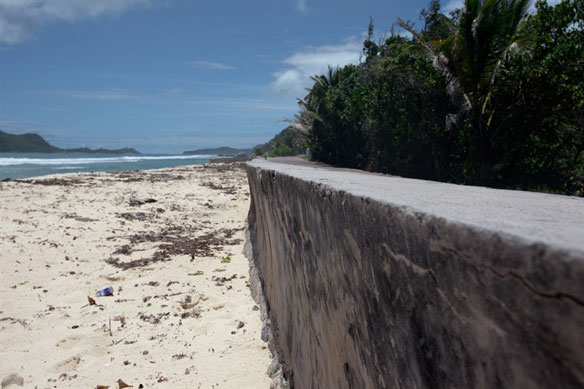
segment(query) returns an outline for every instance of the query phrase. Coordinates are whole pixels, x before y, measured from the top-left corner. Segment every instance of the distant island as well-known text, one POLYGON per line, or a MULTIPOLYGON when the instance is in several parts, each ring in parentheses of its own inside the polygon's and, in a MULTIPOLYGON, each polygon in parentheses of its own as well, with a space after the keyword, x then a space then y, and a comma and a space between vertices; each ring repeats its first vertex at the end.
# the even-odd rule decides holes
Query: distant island
POLYGON ((304 154, 307 146, 306 135, 294 127, 290 126, 284 129, 267 142, 248 149, 241 149, 229 147, 225 147, 198 149, 183 152, 184 155, 208 155, 231 156, 235 156, 239 154, 244 153, 249 156, 258 156, 266 154, 271 157, 278 156, 288 156, 304 154))
POLYGON ((97 154, 128 154, 137 155, 142 154, 133 148, 109 149, 105 149, 101 148, 97 149, 83 148, 77 148, 65 149, 56 147, 50 144, 43 138, 40 135, 32 133, 19 135, 6 133, 0 130, 0 152, 46 153, 74 153, 97 154))
POLYGON ((191 150, 183 152, 183 155, 211 155, 230 156, 234 156, 243 153, 250 155, 253 149, 240 149, 229 147, 219 147, 217 148, 208 148, 191 150))

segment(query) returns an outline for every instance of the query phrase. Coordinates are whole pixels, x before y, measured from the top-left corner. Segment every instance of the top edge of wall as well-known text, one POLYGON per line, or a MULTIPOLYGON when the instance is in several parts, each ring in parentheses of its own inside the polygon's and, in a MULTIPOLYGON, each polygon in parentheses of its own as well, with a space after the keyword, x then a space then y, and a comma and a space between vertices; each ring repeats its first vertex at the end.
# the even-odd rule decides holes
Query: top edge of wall
POLYGON ((247 163, 250 167, 272 171, 324 186, 336 191, 342 191, 358 197, 363 197, 412 212, 442 218, 449 222, 468 225, 478 229, 494 233, 509 235, 524 240, 528 243, 542 243, 557 249, 572 251, 580 258, 584 259, 584 198, 550 194, 461 185, 392 176, 351 169, 337 168, 296 157, 266 158, 257 158, 247 163))

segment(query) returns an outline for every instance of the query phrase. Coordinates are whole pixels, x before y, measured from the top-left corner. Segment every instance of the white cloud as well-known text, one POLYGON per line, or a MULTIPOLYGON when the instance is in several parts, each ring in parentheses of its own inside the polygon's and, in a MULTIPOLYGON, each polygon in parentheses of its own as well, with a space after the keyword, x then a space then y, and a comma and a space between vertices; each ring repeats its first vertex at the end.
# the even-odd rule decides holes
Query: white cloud
POLYGON ((306 0, 296 0, 296 7, 300 12, 305 13, 308 11, 307 4, 306 5, 306 0))
POLYGON ((61 21, 70 22, 112 14, 117 14, 131 8, 150 5, 150 0, 0 0, 0 43, 13 44, 23 41, 31 37, 37 29, 49 23, 61 21))
POLYGON ((311 76, 325 73, 330 65, 332 68, 341 67, 350 64, 358 64, 362 47, 362 43, 354 37, 345 41, 345 43, 338 45, 331 45, 316 47, 308 47, 290 56, 282 61, 289 67, 274 74, 275 79, 270 86, 273 91, 297 97, 303 97, 306 93, 305 88, 311 85, 311 76))
POLYGON ((191 61, 190 64, 196 67, 203 68, 203 69, 224 70, 231 70, 235 68, 232 66, 221 63, 215 62, 204 61, 198 60, 194 60, 196 61, 191 61))

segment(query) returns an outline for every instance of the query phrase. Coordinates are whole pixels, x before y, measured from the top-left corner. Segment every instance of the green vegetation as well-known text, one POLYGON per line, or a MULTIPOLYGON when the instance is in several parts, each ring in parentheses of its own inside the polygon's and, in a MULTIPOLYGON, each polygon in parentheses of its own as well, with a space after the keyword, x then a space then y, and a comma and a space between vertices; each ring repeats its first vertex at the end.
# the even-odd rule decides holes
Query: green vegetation
POLYGON ((97 149, 81 148, 73 148, 71 149, 60 149, 60 152, 71 153, 79 153, 102 154, 130 154, 137 155, 141 153, 136 150, 132 148, 108 149, 101 148, 97 149))
POLYGON ((239 149, 228 147, 220 147, 218 148, 212 148, 198 149, 186 151, 183 152, 184 155, 211 155, 230 156, 234 156, 243 153, 250 155, 251 153, 251 149, 239 149))
POLYGON ((285 156, 289 156, 301 154, 304 154, 307 146, 307 141, 306 137, 302 131, 292 126, 288 126, 273 138, 265 144, 256 146, 253 150, 253 154, 260 156, 266 154, 271 157, 285 156))
POLYGON ((38 134, 27 134, 17 135, 4 132, 0 130, 0 152, 47 153, 81 153, 104 154, 141 154, 133 148, 125 148, 112 150, 100 148, 100 149, 79 148, 69 149, 62 149, 51 145, 38 134))
POLYGON ((0 130, 0 152, 44 152, 46 153, 59 152, 60 149, 49 144, 40 136, 36 134, 28 134, 16 135, 7 133, 0 130))
POLYGON ((441 14, 439 0, 432 0, 428 8, 421 13, 423 25, 419 31, 411 24, 398 19, 398 25, 412 34, 410 39, 393 34, 381 42, 373 41, 373 20, 369 26, 369 35, 363 44, 363 63, 330 70, 326 74, 313 77, 314 84, 300 104, 295 126, 305 134, 314 159, 339 166, 352 167, 411 177, 460 183, 584 195, 584 27, 584 0, 564 0, 555 6, 539 1, 533 14, 528 14, 529 0, 466 0, 463 8, 448 15, 441 14))
POLYGON ((231 258, 228 256, 224 257, 221 258, 221 263, 229 263, 231 262, 231 258))

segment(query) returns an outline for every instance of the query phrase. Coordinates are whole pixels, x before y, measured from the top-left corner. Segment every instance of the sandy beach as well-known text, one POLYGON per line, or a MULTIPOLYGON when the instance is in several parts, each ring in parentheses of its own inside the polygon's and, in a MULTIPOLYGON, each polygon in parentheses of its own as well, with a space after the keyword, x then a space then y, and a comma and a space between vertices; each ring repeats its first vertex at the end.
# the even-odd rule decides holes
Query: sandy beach
POLYGON ((266 372, 271 360, 267 344, 261 341, 260 312, 249 291, 249 261, 243 254, 247 213, 249 209, 249 190, 242 166, 214 164, 156 170, 113 173, 75 173, 0 183, 0 380, 14 374, 22 377, 25 388, 94 388, 100 385, 118 388, 118 379, 136 388, 265 388, 271 384, 266 372), (96 297, 96 290, 113 286, 114 296, 96 297))

